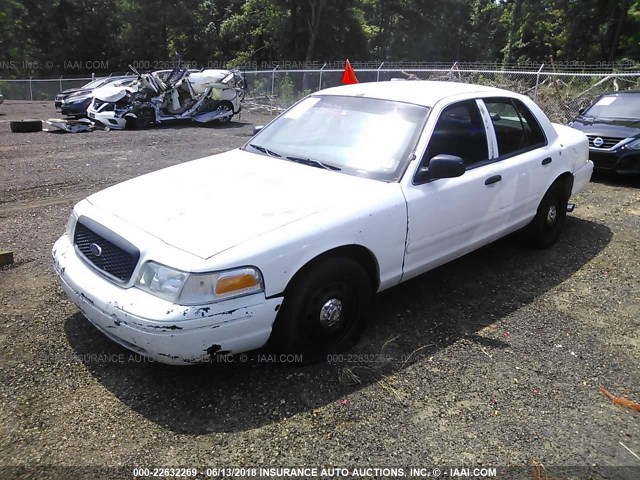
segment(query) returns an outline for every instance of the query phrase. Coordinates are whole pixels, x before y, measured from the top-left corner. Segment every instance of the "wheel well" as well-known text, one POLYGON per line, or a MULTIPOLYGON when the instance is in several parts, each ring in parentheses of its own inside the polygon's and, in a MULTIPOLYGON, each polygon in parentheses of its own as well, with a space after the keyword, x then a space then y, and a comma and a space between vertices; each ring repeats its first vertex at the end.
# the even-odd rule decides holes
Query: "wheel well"
POLYGON ((318 263, 324 261, 328 258, 335 257, 347 257, 355 260, 364 268, 371 281, 373 288, 373 292, 377 291, 380 283, 379 276, 379 269, 377 261, 373 253, 365 247, 357 245, 349 245, 338 247, 323 253, 309 261, 301 268, 296 273, 288 283, 287 289, 291 286, 298 277, 318 263))
POLYGON ((572 174, 568 172, 565 172, 556 179, 555 183, 560 183, 564 186, 566 194, 567 200, 571 195, 572 190, 573 186, 574 178, 572 174))

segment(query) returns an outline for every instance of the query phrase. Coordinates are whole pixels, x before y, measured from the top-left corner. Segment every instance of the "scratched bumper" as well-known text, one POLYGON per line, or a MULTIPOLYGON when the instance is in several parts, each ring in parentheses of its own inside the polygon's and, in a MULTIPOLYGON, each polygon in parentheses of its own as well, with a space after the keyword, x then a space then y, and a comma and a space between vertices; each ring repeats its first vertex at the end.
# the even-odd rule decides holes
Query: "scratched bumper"
POLYGON ((238 353, 258 348, 266 344, 282 298, 265 299, 263 293, 202 306, 180 306, 153 296, 137 288, 122 288, 110 282, 98 274, 80 259, 65 234, 54 244, 53 253, 54 266, 62 286, 69 299, 81 310, 85 317, 107 337, 130 350, 163 363, 182 365, 192 363, 207 362, 213 355, 225 352, 238 353))

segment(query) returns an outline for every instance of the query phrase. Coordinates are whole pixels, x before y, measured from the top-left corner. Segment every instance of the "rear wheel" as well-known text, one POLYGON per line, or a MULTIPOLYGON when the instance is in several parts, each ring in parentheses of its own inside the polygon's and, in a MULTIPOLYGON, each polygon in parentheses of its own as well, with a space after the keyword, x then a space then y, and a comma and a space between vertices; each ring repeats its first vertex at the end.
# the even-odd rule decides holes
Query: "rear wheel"
POLYGON ((569 196, 565 185, 557 181, 548 190, 542 200, 538 208, 537 213, 533 220, 522 232, 522 237, 526 243, 535 248, 546 248, 556 243, 560 236, 564 227, 569 196))
POLYGON ((366 323, 366 310, 372 299, 372 287, 371 280, 362 266, 356 261, 347 257, 332 257, 316 263, 299 274, 285 293, 284 302, 274 325, 273 336, 273 344, 277 350, 288 353, 302 354, 305 362, 320 361, 330 353, 336 353, 346 350, 354 344, 360 335, 366 323))

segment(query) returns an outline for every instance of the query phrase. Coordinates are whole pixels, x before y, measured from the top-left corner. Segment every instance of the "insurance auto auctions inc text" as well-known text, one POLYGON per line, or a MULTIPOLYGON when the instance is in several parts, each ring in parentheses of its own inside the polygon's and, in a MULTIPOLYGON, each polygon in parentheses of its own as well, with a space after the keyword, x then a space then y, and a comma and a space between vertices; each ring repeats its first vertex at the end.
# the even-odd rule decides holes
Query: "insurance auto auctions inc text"
POLYGON ((208 473, 213 476, 247 478, 255 477, 260 478, 268 477, 275 478, 374 478, 437 478, 441 477, 462 478, 488 478, 497 476, 496 468, 434 468, 412 467, 408 468, 396 467, 362 467, 352 468, 330 467, 301 467, 297 468, 277 467, 261 467, 259 468, 245 468, 239 469, 231 468, 209 469, 208 473))

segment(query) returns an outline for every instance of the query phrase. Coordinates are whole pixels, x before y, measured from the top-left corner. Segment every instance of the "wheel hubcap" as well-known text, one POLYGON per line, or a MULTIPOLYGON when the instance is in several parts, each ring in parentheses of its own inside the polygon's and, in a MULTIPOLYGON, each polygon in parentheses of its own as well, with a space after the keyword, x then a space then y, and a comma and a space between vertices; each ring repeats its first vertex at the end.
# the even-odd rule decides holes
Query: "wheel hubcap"
POLYGON ((546 219, 548 224, 552 224, 556 221, 557 215, 557 209, 555 205, 552 205, 549 209, 547 215, 547 219, 546 219))
POLYGON ((341 320, 341 316, 343 307, 341 300, 336 298, 332 298, 325 303, 322 307, 320 311, 320 322, 322 326, 328 328, 332 328, 339 324, 341 320))

